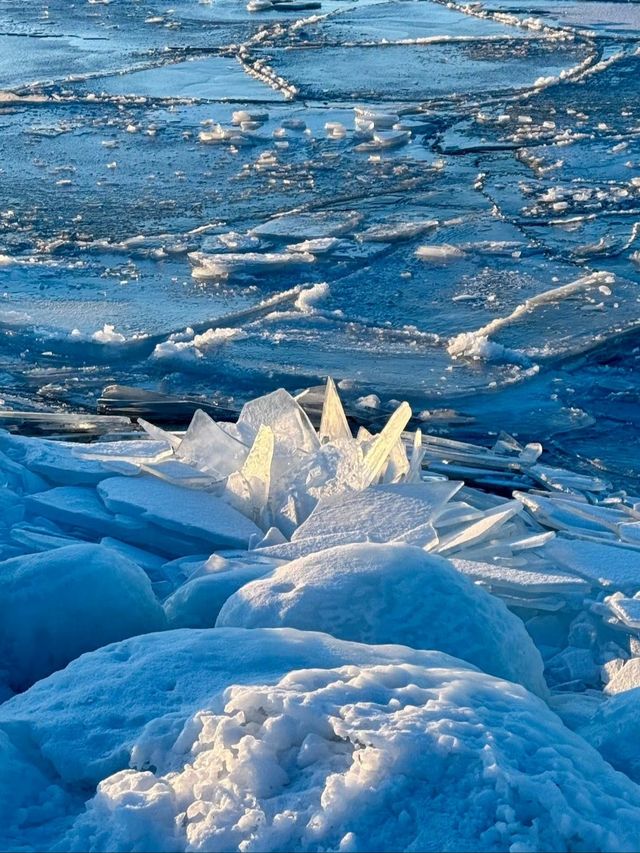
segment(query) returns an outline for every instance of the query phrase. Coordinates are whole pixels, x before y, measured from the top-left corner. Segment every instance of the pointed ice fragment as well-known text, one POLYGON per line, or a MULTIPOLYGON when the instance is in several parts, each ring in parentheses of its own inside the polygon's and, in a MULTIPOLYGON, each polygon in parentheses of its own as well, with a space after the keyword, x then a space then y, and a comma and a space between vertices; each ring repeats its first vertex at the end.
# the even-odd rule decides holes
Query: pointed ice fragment
POLYGON ((220 479, 241 468, 247 456, 248 448, 225 431, 208 415, 203 410, 197 410, 194 414, 191 422, 176 452, 176 456, 186 462, 193 465, 201 471, 220 479))
POLYGON ((318 437, 307 415, 294 398, 283 388, 249 402, 243 406, 237 425, 242 435, 253 440, 262 425, 270 426, 275 437, 276 448, 281 447, 290 454, 299 451, 307 453, 317 450, 320 445, 318 437))
POLYGON ((333 379, 328 376, 326 384, 325 394, 319 433, 320 441, 323 443, 329 441, 334 441, 342 439, 352 439, 351 433, 344 410, 333 379))
POLYGON ((464 547, 468 547, 486 538, 507 522, 511 518, 522 510, 522 505, 518 500, 513 500, 485 512, 482 518, 466 526, 461 530, 455 531, 446 536, 442 537, 440 543, 436 549, 438 553, 447 554, 457 551, 464 547))
POLYGON ((273 460, 275 443, 274 434, 270 427, 262 425, 259 430, 248 456, 240 472, 234 472, 228 477, 225 495, 232 505, 257 524, 264 526, 268 523, 267 512, 271 477, 271 468, 273 460))
POLYGON ((406 482, 421 482, 422 463, 425 455, 425 451, 422 445, 422 432, 419 428, 415 430, 413 445, 410 459, 409 470, 406 477, 406 482))
POLYGON ((181 443, 181 438, 150 423, 142 418, 138 418, 138 423, 142 428, 152 439, 166 442, 169 446, 175 450, 181 443))
POLYGON ((400 438, 392 449, 383 477, 383 483, 398 483, 404 481, 409 470, 410 465, 407 456, 404 444, 400 438))
POLYGON ((393 413, 382 431, 375 439, 373 445, 365 457, 365 486, 375 483, 382 472, 389 457, 412 415, 411 407, 404 401, 393 413))

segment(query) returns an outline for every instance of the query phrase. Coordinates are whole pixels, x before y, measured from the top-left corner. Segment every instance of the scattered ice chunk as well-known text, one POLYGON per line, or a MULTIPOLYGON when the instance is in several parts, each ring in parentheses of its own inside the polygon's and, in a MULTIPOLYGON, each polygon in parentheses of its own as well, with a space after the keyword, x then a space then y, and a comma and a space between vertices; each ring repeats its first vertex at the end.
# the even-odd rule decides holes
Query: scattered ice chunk
POLYGON ((245 122, 258 122, 263 123, 269 120, 269 115, 266 110, 255 109, 251 110, 241 110, 233 112, 231 122, 236 125, 240 125, 245 122))
POLYGON ((465 256, 465 252, 457 246, 446 244, 438 245, 424 245, 419 247, 416 251, 416 256, 421 260, 433 263, 446 263, 457 260, 465 256))
POLYGON ((343 244, 343 241, 336 237, 328 237, 324 238, 308 239, 301 242, 290 244, 286 247, 287 251, 297 253, 301 252, 314 254, 314 256, 330 254, 343 244))
POLYGON ((387 113, 379 112, 366 108, 354 107, 355 117, 355 121, 356 127, 366 127, 370 125, 373 129, 379 130, 392 128, 399 120, 399 116, 394 113, 387 113))
POLYGON ((316 239, 339 236, 353 230, 362 219, 362 215, 355 211, 322 211, 312 213, 286 214, 273 218, 251 230, 254 235, 275 239, 289 240, 293 239, 302 240, 316 239))
POLYGON ((375 130, 372 137, 372 144, 377 147, 382 148, 395 148, 407 144, 411 138, 411 132, 404 130, 375 130))
POLYGON ((312 254, 304 252, 266 253, 245 252, 245 253, 207 254, 200 252, 189 253, 189 259, 192 265, 192 276, 198 280, 206 280, 232 277, 242 275, 253 275, 306 265, 314 262, 315 258, 312 254))
POLYGON ((608 695, 613 695, 635 689, 640 687, 640 658, 635 657, 625 661, 620 661, 621 665, 606 684, 604 688, 604 693, 608 695))
POLYGON ((358 234, 358 238, 366 242, 374 242, 391 243, 405 240, 409 240, 435 229, 439 224, 437 220, 418 220, 420 221, 395 222, 372 226, 358 234))
POLYGON ((606 603, 614 615, 618 619, 635 632, 640 632, 640 598, 625 598, 621 593, 617 593, 605 599, 606 603))

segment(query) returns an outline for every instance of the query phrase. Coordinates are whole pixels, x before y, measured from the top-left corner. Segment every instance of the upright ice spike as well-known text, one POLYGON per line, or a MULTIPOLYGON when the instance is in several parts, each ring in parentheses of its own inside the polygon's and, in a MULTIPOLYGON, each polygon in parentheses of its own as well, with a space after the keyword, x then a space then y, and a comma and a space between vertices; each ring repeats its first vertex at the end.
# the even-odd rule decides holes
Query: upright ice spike
POLYGON ((415 432, 409 467, 409 471, 406 478, 407 482, 420 482, 421 478, 422 462, 425 455, 425 451, 422 445, 422 431, 418 428, 415 432))
POLYGON ((410 465, 409 461, 403 441, 399 439, 392 449, 382 478, 382 483, 397 483, 405 481, 407 475, 409 471, 410 465))
POLYGON ((327 377, 324 401, 319 432, 320 439, 321 443, 343 439, 351 439, 352 437, 345 413, 334 381, 331 377, 327 377))
POLYGON ((382 472, 389 457, 412 415, 412 410, 407 402, 403 402, 391 416, 381 433, 377 436, 373 445, 365 457, 364 464, 364 481, 363 486, 365 488, 375 482, 382 472))
POLYGON ((254 520, 258 522, 264 519, 268 501, 271 476, 271 468, 274 454, 275 442, 274 432, 270 427, 262 425, 257 433, 254 443, 240 473, 250 485, 254 520))
POLYGON ((268 502, 271 478, 271 468, 274 454, 275 438, 273 430, 268 426, 262 425, 259 429, 253 444, 241 470, 233 473, 227 479, 225 494, 229 503, 257 524, 264 528, 271 525, 268 511, 268 502))

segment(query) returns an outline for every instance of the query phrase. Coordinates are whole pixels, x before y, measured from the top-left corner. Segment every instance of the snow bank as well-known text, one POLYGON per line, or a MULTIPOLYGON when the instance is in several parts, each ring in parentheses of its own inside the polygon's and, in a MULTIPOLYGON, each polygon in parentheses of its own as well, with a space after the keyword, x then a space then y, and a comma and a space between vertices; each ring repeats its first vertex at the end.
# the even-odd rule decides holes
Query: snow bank
POLYGON ((369 643, 400 643, 416 648, 437 649, 466 660, 493 674, 522 684, 539 695, 546 696, 542 661, 521 620, 509 612, 502 602, 476 586, 444 559, 407 545, 362 543, 335 547, 303 557, 281 567, 267 577, 254 581, 238 590, 223 606, 217 621, 217 626, 258 627, 290 627, 306 630, 321 630, 343 639, 369 643))
POLYGON ((222 691, 231 684, 275 682, 292 669, 342 666, 346 664, 407 663, 429 667, 466 666, 443 654, 394 646, 369 646, 345 642, 314 632, 222 629, 218 630, 177 630, 134 637, 89 653, 0 706, 0 849, 46 849, 59 839, 60 827, 78 814, 100 780, 131 765, 142 769, 156 763, 175 740, 187 719, 203 706, 223 712, 222 691))
POLYGON ((64 547, 39 554, 17 557, 0 564, 0 666, 6 671, 3 679, 13 691, 23 690, 37 680, 62 667, 81 654, 120 639, 163 628, 165 623, 164 615, 153 594, 150 581, 142 569, 126 558, 101 546, 87 544, 64 547))
POLYGON ((301 850, 636 850, 640 821, 640 789, 607 766, 593 749, 565 728, 543 703, 521 688, 478 672, 398 663, 291 672, 275 685, 234 687, 226 691, 224 712, 205 707, 188 720, 181 733, 154 757, 155 769, 121 771, 102 782, 93 801, 64 838, 65 849, 86 850, 296 851, 301 850))

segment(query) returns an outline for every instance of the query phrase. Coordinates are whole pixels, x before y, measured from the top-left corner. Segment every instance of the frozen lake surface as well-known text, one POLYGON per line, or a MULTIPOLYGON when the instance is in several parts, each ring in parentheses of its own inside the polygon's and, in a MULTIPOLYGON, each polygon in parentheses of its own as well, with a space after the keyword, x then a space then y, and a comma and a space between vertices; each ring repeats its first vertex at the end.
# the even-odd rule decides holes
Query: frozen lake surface
POLYGON ((415 411, 452 410, 437 421, 454 439, 479 439, 500 428, 542 443, 563 465, 598 472, 637 493, 640 359, 640 4, 537 0, 516 4, 496 0, 464 6, 424 0, 393 2, 323 0, 319 8, 297 9, 282 2, 253 12, 236 0, 158 4, 154 0, 94 2, 0 0, 0 335, 0 393, 6 408, 93 409, 101 389, 112 381, 175 393, 202 394, 235 404, 282 385, 293 391, 333 374, 348 400, 376 392, 383 400, 408 398, 415 411))

